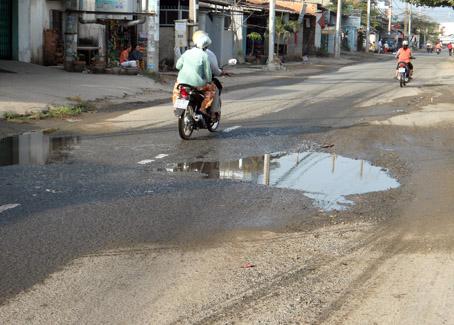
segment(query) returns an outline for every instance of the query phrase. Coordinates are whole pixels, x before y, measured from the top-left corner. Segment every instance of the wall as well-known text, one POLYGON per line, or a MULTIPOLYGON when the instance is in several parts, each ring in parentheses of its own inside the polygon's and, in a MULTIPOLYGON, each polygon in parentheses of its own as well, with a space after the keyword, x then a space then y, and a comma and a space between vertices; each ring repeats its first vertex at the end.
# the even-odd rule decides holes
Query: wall
POLYGON ((233 30, 225 30, 225 15, 213 13, 209 15, 205 12, 199 12, 199 28, 203 30, 208 33, 213 43, 209 47, 211 51, 215 53, 217 57, 219 65, 221 66, 227 63, 229 59, 236 57, 237 47, 234 40, 234 35, 233 30))
POLYGON ((44 29, 48 29, 50 26, 50 9, 61 10, 62 8, 62 2, 41 0, 18 0, 18 60, 21 61, 39 64, 43 64, 43 53, 44 41, 43 37, 44 29))
POLYGON ((287 45, 287 55, 289 59, 297 59, 301 58, 303 49, 303 27, 300 27, 296 37, 297 37, 297 43, 295 43, 295 34, 292 33, 288 40, 287 45))
POLYGON ((39 64, 43 64, 43 30, 48 27, 48 25, 45 27, 44 23, 46 19, 48 20, 48 15, 47 10, 45 10, 45 0, 31 0, 30 5, 30 28, 29 32, 30 36, 30 50, 31 54, 30 61, 32 63, 39 64), (44 16, 47 12, 47 17, 44 16))
POLYGON ((159 60, 161 63, 164 59, 169 67, 173 67, 175 63, 174 60, 174 56, 175 34, 175 26, 169 27, 160 26, 160 30, 159 53, 159 60))
POLYGON ((30 0, 19 0, 18 11, 18 61, 30 62, 31 58, 30 39, 30 0))
POLYGON ((241 52, 244 58, 246 46, 246 39, 245 35, 246 31, 246 26, 243 26, 243 16, 245 16, 241 13, 234 13, 233 16, 234 22, 232 22, 232 28, 236 27, 236 36, 235 35, 235 31, 232 30, 233 35, 234 39, 234 46, 233 50, 234 56, 231 56, 236 58, 238 53, 241 52), (238 38, 237 42, 234 37, 238 37, 238 38))

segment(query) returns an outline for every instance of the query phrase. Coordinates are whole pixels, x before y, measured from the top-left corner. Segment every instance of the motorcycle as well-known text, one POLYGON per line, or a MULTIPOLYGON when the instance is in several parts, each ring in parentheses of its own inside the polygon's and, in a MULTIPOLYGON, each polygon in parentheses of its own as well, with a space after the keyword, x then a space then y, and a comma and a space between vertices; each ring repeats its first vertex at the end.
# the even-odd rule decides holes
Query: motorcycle
MULTIPOLYGON (((194 130, 207 129, 211 132, 215 132, 219 125, 220 124, 221 112, 215 112, 214 117, 212 117, 212 107, 207 108, 207 115, 205 115, 200 112, 201 104, 204 98, 203 92, 199 91, 195 87, 185 84, 179 84, 177 90, 178 88, 179 95, 174 104, 174 112, 176 117, 178 117, 178 131, 181 138, 188 141, 194 130)), ((222 86, 220 82, 217 78, 213 78, 213 82, 218 89, 220 97, 222 86)), ((222 69, 227 65, 235 65, 238 61, 235 59, 230 59, 227 64, 222 67, 222 69)), ((219 107, 220 105, 220 98, 219 100, 219 107)))
POLYGON ((401 87, 405 86, 410 80, 409 75, 409 70, 408 65, 404 62, 399 62, 398 65, 398 79, 400 86, 401 87))
POLYGON ((441 51, 441 49, 437 48, 436 51, 437 55, 439 55, 441 51))

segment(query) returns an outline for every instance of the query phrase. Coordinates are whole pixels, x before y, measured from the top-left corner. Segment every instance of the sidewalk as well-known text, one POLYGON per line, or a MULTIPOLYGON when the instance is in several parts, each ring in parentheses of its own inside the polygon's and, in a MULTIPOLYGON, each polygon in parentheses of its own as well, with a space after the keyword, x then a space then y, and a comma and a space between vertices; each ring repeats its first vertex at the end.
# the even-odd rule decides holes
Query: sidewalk
MULTIPOLYGON (((77 97, 87 101, 97 101, 101 103, 123 103, 145 101, 149 102, 171 100, 171 93, 177 74, 176 72, 163 73, 164 81, 158 83, 146 76, 138 76, 74 73, 64 71, 61 67, 47 67, 15 61, 0 61, 0 120, 5 113, 22 114, 39 111, 66 104, 74 103, 67 99, 71 97, 77 97)), ((354 52, 342 55, 340 59, 309 57, 307 61, 291 62, 283 64, 286 69, 273 71, 268 70, 266 66, 254 65, 241 65, 225 67, 233 76, 222 78, 222 83, 227 90, 230 86, 247 85, 285 76, 312 74, 322 72, 324 66, 350 65, 363 59, 376 59, 375 55, 354 52)))

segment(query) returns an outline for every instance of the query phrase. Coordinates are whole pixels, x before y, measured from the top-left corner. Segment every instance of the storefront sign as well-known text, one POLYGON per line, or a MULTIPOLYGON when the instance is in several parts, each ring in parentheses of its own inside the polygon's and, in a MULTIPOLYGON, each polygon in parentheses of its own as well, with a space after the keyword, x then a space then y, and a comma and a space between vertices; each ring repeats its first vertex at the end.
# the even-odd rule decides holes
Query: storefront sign
POLYGON ((324 34, 334 34, 335 32, 335 27, 328 26, 326 27, 323 29, 322 29, 321 33, 324 34))
POLYGON ((344 26, 360 28, 361 26, 361 17, 351 16, 347 17, 349 18, 343 19, 342 20, 342 25, 344 26))
POLYGON ((101 11, 105 11, 115 13, 120 12, 118 13, 125 12, 134 12, 135 10, 135 4, 133 0, 95 0, 95 6, 96 10, 101 11))

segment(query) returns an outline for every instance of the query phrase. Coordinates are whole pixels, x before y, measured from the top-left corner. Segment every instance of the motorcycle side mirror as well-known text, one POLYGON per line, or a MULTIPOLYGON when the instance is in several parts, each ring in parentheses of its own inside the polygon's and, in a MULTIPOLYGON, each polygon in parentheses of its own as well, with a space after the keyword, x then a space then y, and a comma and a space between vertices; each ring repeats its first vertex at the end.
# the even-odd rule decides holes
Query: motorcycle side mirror
POLYGON ((232 66, 237 64, 237 60, 233 58, 228 61, 228 65, 232 65, 232 66))

